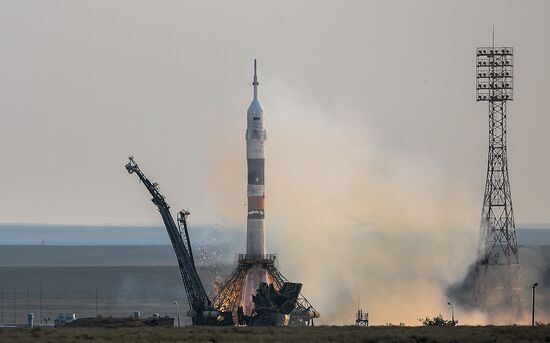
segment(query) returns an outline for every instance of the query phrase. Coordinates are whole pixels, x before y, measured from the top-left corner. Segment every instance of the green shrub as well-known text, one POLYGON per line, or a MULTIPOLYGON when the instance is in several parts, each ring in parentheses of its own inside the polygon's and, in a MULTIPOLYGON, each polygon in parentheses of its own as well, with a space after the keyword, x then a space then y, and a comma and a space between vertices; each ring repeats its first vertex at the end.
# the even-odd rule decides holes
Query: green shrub
POLYGON ((422 322, 423 326, 456 326, 458 322, 459 321, 446 320, 443 318, 441 314, 437 316, 432 318, 427 317, 423 319, 419 319, 420 322, 422 322))

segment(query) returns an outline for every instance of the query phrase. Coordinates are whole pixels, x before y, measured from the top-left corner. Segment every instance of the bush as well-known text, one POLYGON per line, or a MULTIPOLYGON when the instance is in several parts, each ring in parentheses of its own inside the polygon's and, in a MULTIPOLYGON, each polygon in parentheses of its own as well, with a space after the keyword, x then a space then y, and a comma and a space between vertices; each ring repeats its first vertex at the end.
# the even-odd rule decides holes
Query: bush
POLYGON ((423 326, 456 326, 458 322, 459 321, 446 320, 443 318, 441 314, 437 316, 432 318, 427 317, 423 319, 419 319, 420 322, 422 322, 423 326))

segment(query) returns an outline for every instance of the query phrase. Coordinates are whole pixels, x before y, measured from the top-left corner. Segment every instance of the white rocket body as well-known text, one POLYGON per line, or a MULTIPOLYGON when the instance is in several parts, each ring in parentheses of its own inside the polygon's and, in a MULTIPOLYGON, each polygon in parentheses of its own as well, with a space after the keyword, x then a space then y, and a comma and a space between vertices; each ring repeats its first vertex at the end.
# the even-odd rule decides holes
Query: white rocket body
POLYGON ((246 150, 248 170, 248 185, 247 189, 248 203, 247 228, 247 255, 261 255, 265 254, 265 240, 264 229, 265 207, 265 184, 264 180, 265 158, 265 149, 266 131, 264 127, 263 109, 258 98, 258 84, 256 72, 256 59, 254 62, 254 98, 247 111, 246 150))
MULTIPOLYGON (((260 260, 264 258, 266 252, 265 245, 264 225, 265 213, 265 184, 264 180, 265 158, 265 149, 266 131, 264 126, 263 109, 258 98, 258 85, 256 69, 256 60, 254 60, 254 97, 247 111, 246 150, 248 173, 248 183, 247 190, 248 202, 247 225, 247 247, 246 252, 247 258, 260 260)), ((266 271, 260 263, 251 267, 246 276, 242 297, 243 310, 246 315, 250 315, 254 306, 252 299, 260 283, 267 281, 267 275, 266 271)))

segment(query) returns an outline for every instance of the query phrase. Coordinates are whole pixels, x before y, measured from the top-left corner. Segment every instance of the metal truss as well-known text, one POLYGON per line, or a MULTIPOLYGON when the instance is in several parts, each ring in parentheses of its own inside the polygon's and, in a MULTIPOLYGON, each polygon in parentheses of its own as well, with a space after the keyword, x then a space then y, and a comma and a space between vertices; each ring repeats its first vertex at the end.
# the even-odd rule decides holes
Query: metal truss
MULTIPOLYGON (((236 268, 226 281, 221 284, 216 294, 213 298, 212 303, 214 308, 221 312, 235 312, 241 303, 246 277, 249 270, 255 265, 259 265, 266 270, 268 281, 274 285, 275 289, 279 290, 288 279, 276 268, 276 255, 238 255, 238 264, 236 268)), ((309 302, 301 292, 296 303, 296 308, 290 313, 289 326, 296 326, 313 325, 313 319, 318 317, 319 313, 309 302)))
POLYGON ((476 79, 476 101, 487 101, 489 105, 489 144, 486 181, 480 229, 480 236, 476 270, 476 280, 473 300, 488 316, 492 322, 503 321, 507 323, 516 322, 521 316, 522 309, 521 292, 521 272, 509 177, 507 154, 507 101, 513 100, 513 49, 509 47, 493 47, 477 48, 476 79))
POLYGON ((485 191, 482 214, 479 249, 478 254, 478 264, 496 265, 501 264, 519 264, 519 258, 516 232, 513 213, 512 201, 508 171, 507 154, 506 102, 513 99, 512 69, 513 65, 513 49, 508 47, 494 47, 490 48, 477 48, 477 101, 489 101, 489 146, 487 171, 485 191))

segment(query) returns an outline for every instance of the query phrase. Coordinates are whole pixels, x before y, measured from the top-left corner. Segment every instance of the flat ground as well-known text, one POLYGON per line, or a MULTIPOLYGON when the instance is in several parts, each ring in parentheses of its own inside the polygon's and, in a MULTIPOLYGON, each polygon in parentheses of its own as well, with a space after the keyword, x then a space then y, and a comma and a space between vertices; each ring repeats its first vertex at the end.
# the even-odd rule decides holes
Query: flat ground
POLYGON ((212 327, 190 327, 169 329, 161 328, 72 328, 50 329, 43 328, 25 329, 0 329, 0 342, 4 343, 13 342, 191 342, 550 342, 550 327, 521 327, 517 326, 499 327, 470 327, 466 326, 452 327, 371 327, 367 328, 318 326, 311 328, 255 328, 233 327, 226 328, 212 327))

